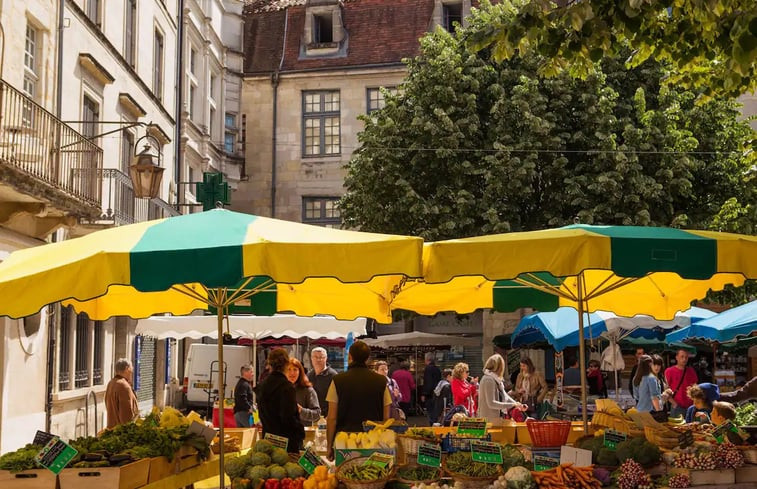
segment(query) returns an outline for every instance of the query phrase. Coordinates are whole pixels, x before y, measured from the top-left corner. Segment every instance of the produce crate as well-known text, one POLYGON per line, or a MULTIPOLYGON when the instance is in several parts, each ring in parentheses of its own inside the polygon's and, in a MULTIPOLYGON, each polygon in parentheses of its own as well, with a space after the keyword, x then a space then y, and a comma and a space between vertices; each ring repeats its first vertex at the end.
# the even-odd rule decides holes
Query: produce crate
POLYGON ((57 476, 52 472, 46 469, 35 469, 14 473, 4 470, 0 471, 0 488, 7 489, 56 489, 57 485, 57 476))
POLYGON ((757 465, 748 465, 735 469, 735 482, 738 483, 757 482, 757 465))
POLYGON ((689 475, 692 486, 703 485, 731 485, 735 483, 735 469, 695 470, 683 468, 670 468, 669 471, 670 475, 685 473, 689 475))
POLYGON ((252 447, 256 440, 257 436, 257 428, 251 427, 253 428, 225 428, 224 433, 239 440, 240 447, 242 450, 247 449, 252 447))
POLYGON ((65 469, 58 476, 60 489, 136 489, 148 483, 151 463, 150 459, 143 459, 121 467, 65 469))
POLYGON ((194 448, 184 445, 183 445, 174 457, 177 472, 182 472, 191 468, 198 466, 201 462, 198 451, 194 448))
POLYGON ((176 466, 175 462, 165 457, 158 457, 150 458, 150 463, 148 483, 152 483, 172 475, 176 474, 176 466))

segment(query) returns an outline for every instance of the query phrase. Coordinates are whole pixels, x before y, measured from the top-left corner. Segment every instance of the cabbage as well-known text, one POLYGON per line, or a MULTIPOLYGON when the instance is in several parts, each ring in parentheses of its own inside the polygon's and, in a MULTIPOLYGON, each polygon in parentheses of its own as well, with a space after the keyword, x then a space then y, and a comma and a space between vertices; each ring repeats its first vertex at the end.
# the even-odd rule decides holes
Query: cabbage
POLYGON ((506 485, 506 489, 532 489, 535 485, 530 471, 524 467, 520 466, 513 466, 505 473, 506 485))

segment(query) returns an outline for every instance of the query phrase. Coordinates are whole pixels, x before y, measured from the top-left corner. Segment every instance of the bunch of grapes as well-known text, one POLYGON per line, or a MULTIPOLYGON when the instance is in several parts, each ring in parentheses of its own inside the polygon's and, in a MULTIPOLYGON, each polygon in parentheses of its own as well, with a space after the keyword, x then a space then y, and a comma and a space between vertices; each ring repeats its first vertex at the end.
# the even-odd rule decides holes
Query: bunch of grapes
POLYGON ((644 470, 640 464, 632 459, 627 459, 621 466, 619 470, 620 474, 617 480, 617 482, 619 489, 654 489, 654 486, 649 475, 644 470))
POLYGON ((743 466, 745 462, 743 452, 731 443, 724 443, 717 446, 715 456, 718 468, 738 468, 743 466))
POLYGON ((669 478, 668 483, 669 487, 673 489, 680 489, 689 488, 691 485, 691 481, 689 475, 684 473, 674 475, 669 478))

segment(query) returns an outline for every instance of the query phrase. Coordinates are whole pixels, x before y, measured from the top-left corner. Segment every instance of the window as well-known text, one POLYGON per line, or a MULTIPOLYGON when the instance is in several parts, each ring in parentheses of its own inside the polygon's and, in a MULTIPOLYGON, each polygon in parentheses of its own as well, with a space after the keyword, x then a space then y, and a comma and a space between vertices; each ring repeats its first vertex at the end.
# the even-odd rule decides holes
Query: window
POLYGON ((225 116, 225 128, 234 130, 235 128, 236 130, 236 115, 231 113, 226 113, 225 116))
POLYGON ((197 53, 195 49, 191 47, 190 52, 190 71, 192 74, 196 74, 196 63, 197 53))
POLYGON ((442 20, 444 28, 451 33, 455 33, 455 23, 462 24, 462 2, 458 3, 448 3, 443 5, 442 12, 443 18, 442 20))
POLYGON ((100 0, 86 0, 86 14, 89 19, 90 20, 99 27, 101 27, 100 12, 100 0))
POLYGON ((325 14, 317 14, 313 16, 313 42, 317 44, 324 43, 333 43, 333 18, 331 13, 325 14))
POLYGON ((82 130, 82 135, 88 138, 92 138, 97 135, 97 128, 99 120, 99 104, 86 95, 84 95, 83 100, 82 119, 83 123, 82 130))
POLYGON ((215 128, 216 110, 215 108, 212 104, 209 111, 209 134, 211 137, 212 140, 215 134, 215 128))
POLYGON ((188 97, 189 95, 188 106, 188 115, 190 120, 194 120, 196 96, 196 87, 194 83, 190 81, 189 86, 189 92, 188 97))
MULTIPOLYGON (((99 133, 99 104, 87 95, 84 95, 82 105, 82 127, 81 134, 87 138, 94 138, 99 133)), ((87 195, 98 196, 98 181, 96 173, 98 168, 98 161, 95 154, 82 155, 82 175, 84 175, 82 182, 82 189, 87 195)))
POLYGON ((303 92, 303 156, 311 156, 340 155, 340 91, 315 91, 313 92, 303 92))
POLYGON ((157 98, 161 101, 163 100, 163 92, 164 50, 164 38, 161 32, 155 29, 154 44, 154 61, 153 84, 153 92, 157 98))
POLYGON ((230 154, 235 153, 235 145, 236 139, 235 134, 227 131, 224 136, 224 148, 225 152, 230 154))
MULTIPOLYGON (((24 68, 23 91, 30 99, 34 100, 37 95, 38 69, 38 44, 39 34, 37 30, 27 22, 26 29, 24 56, 24 68)), ((34 104, 29 101, 24 100, 22 108, 22 125, 25 127, 31 127, 33 123, 34 104)))
POLYGON ((326 227, 339 227, 341 224, 341 213, 337 206, 340 197, 303 197, 302 218, 303 223, 322 225, 326 227))
POLYGON ((70 364, 69 360, 70 340, 70 325, 72 313, 72 308, 70 307, 61 307, 59 339, 58 360, 59 371, 58 376, 58 390, 61 391, 69 390, 71 388, 70 379, 70 364))
MULTIPOLYGON (((369 114, 374 111, 383 108, 385 104, 384 94, 382 92, 380 88, 367 88, 366 96, 367 100, 367 113, 369 114)), ((389 93, 394 94, 396 93, 396 87, 391 86, 389 87, 384 87, 389 93)))
POLYGON ((127 131, 122 131, 122 152, 121 171, 128 175, 129 173, 129 167, 131 166, 134 153, 134 136, 131 132, 127 131))
POLYGON ((136 11, 137 5, 137 0, 126 0, 125 25, 125 37, 124 56, 127 62, 131 67, 135 67, 135 60, 137 25, 137 15, 136 11))
POLYGON ((82 313, 76 315, 75 346, 75 371, 74 376, 75 388, 87 387, 90 385, 89 368, 89 318, 86 313, 82 313))
POLYGON ((104 326, 102 321, 96 321, 93 328, 94 330, 93 362, 92 385, 104 385, 103 375, 104 349, 104 326))
POLYGON ((217 113, 216 109, 219 96, 217 92, 218 88, 218 75, 211 73, 209 83, 209 115, 208 132, 211 137, 211 140, 218 141, 216 132, 217 126, 217 113))

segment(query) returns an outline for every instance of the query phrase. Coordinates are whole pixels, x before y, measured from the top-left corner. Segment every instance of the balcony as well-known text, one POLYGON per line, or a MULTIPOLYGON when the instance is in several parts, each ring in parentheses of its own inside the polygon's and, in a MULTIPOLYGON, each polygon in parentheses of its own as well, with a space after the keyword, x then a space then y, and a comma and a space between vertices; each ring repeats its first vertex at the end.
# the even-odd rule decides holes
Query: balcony
POLYGON ((104 169, 99 171, 103 182, 103 192, 102 209, 96 221, 90 223, 102 226, 131 224, 148 220, 160 219, 180 214, 173 206, 160 199, 135 199, 132 183, 128 175, 116 169, 104 169))
POLYGON ((0 79, 0 225, 29 236, 43 238, 59 227, 76 225, 80 218, 92 218, 99 215, 102 190, 102 179, 98 170, 102 168, 103 152, 97 145, 58 119, 21 92, 0 79))

